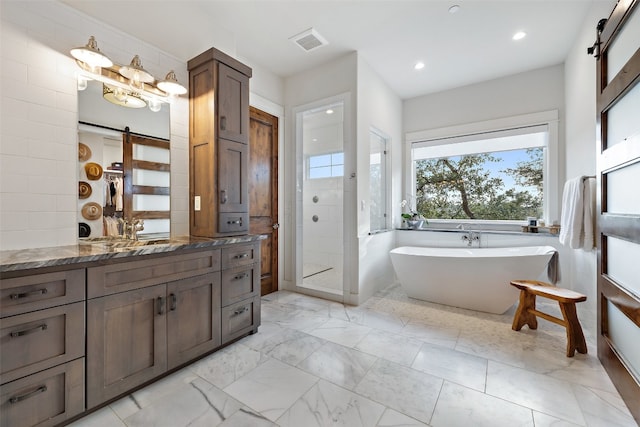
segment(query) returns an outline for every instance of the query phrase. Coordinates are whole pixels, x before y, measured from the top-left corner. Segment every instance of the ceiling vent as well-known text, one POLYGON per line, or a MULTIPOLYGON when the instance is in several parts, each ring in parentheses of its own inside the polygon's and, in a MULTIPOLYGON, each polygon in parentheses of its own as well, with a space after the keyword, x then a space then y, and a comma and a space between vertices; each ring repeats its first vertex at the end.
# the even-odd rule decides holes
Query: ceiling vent
POLYGON ((306 52, 309 52, 328 44, 328 43, 315 29, 311 28, 288 39, 292 41, 306 52))

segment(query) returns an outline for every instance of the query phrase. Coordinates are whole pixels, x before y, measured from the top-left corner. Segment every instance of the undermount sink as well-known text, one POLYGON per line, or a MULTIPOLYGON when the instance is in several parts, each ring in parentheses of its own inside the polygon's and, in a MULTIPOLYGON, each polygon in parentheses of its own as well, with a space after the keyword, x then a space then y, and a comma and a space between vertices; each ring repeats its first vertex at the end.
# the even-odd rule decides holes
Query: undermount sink
POLYGON ((144 246, 166 244, 170 242, 170 240, 165 238, 159 239, 141 239, 136 241, 125 238, 121 236, 103 236, 101 237, 85 238, 80 241, 80 243, 97 244, 101 244, 108 247, 117 248, 123 248, 144 246))

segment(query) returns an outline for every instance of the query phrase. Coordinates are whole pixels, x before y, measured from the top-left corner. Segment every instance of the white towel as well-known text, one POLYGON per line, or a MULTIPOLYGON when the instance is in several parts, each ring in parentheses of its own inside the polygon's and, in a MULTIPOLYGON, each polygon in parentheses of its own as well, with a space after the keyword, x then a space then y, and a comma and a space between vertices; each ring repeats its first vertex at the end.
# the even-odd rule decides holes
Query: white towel
POLYGON ((594 243, 591 187, 588 178, 582 176, 567 181, 564 186, 562 206, 561 227, 559 238, 560 243, 574 249, 592 250, 594 243))

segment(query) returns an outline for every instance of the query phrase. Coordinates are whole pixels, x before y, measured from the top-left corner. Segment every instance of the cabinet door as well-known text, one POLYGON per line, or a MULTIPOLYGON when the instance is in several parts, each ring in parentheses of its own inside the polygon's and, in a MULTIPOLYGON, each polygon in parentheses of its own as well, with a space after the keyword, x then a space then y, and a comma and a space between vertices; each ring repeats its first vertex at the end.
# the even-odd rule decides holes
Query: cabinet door
POLYGON ((167 292, 168 364, 169 370, 216 348, 221 345, 220 312, 220 272, 172 282, 167 285, 167 292))
MULTIPOLYGON (((248 195, 247 176, 248 154, 248 147, 249 146, 228 140, 220 139, 218 149, 218 174, 219 202, 219 213, 248 213, 248 195)), ((248 224, 246 220, 238 224, 242 230, 248 230, 248 224)))
POLYGON ((166 323, 166 285, 162 284, 155 286, 94 299, 87 301, 87 407, 91 408, 109 399, 117 396, 165 372, 167 368, 166 323))
POLYGON ((218 63, 218 123, 219 137, 230 140, 246 144, 248 143, 249 127, 249 78, 245 75, 234 69, 222 63, 218 63))

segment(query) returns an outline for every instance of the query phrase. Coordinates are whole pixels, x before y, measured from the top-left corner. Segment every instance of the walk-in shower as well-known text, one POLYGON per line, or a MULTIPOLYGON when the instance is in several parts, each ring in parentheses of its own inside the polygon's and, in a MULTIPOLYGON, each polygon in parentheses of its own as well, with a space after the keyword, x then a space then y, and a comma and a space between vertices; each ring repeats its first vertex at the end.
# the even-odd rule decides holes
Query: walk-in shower
POLYGON ((298 259, 297 286, 304 289, 322 292, 336 296, 343 296, 344 254, 344 185, 345 163, 344 140, 344 103, 340 101, 326 104, 301 111, 296 115, 297 141, 297 251, 298 259))

